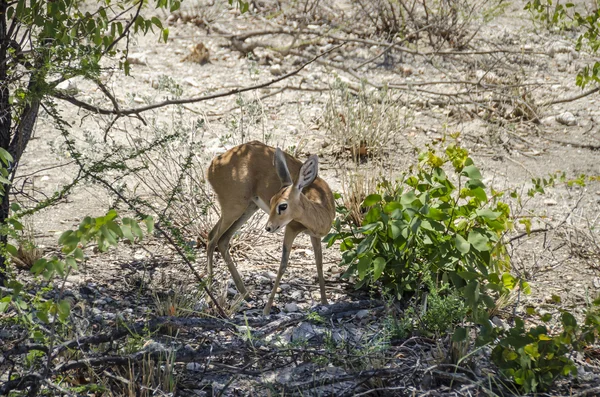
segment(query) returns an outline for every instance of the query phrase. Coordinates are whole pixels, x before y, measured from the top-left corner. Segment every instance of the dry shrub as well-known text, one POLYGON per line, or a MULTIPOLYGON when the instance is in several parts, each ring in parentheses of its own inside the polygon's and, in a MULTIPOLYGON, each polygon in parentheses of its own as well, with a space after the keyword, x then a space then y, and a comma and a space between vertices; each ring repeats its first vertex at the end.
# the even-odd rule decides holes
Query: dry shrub
POLYGON ((33 224, 30 218, 23 220, 23 229, 17 239, 17 255, 11 257, 14 265, 18 268, 29 270, 38 259, 42 258, 43 254, 43 250, 39 248, 35 240, 33 224))
POLYGON ((349 221, 357 227, 363 224, 362 223, 365 211, 360 205, 368 195, 376 191, 378 176, 375 171, 358 170, 358 166, 355 170, 348 170, 349 172, 343 173, 342 184, 342 194, 344 205, 349 211, 347 215, 349 221))
POLYGON ((415 40, 425 38, 432 47, 439 48, 446 44, 457 49, 468 45, 476 32, 480 23, 490 18, 506 6, 499 0, 479 0, 475 1, 465 0, 357 0, 354 4, 359 22, 359 26, 367 26, 372 29, 363 33, 373 33, 389 37, 398 36, 415 40))
POLYGON ((386 89, 372 89, 368 90, 364 87, 357 93, 353 92, 347 85, 337 80, 331 91, 326 107, 324 122, 327 132, 331 135, 341 151, 349 151, 355 160, 379 156, 389 147, 395 135, 407 127, 410 122, 410 111, 398 101, 392 97, 392 93, 386 89))

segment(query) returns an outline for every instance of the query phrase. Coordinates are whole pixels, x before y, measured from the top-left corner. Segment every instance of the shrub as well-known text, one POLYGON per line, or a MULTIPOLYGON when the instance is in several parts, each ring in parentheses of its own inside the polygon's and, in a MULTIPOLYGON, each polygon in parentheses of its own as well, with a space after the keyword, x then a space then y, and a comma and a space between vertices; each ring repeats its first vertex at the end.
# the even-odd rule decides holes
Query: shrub
MULTIPOLYGON (((528 393, 547 390, 559 376, 577 375, 577 369, 571 358, 574 352, 581 352, 588 346, 597 342, 597 338, 600 331, 600 299, 596 299, 587 310, 583 324, 579 324, 574 316, 567 311, 562 310, 560 316, 560 330, 552 332, 544 325, 540 325, 527 329, 524 321, 520 318, 515 318, 515 326, 503 332, 492 352, 491 359, 499 368, 501 374, 515 382, 520 392, 528 393)), ((541 322, 548 323, 553 319, 551 314, 540 315, 530 308, 527 314, 539 316, 541 322)))
MULTIPOLYGON (((427 280, 433 280, 440 285, 450 285, 458 290, 464 298, 472 321, 483 326, 481 335, 486 341, 492 330, 487 311, 495 306, 495 298, 515 287, 520 282, 509 274, 510 262, 501 238, 512 226, 508 205, 501 201, 501 193, 493 191, 488 196, 480 172, 466 150, 452 143, 440 155, 432 147, 419 156, 419 164, 395 182, 385 181, 378 186, 377 192, 366 197, 362 204, 367 210, 361 226, 355 226, 342 216, 335 220, 333 232, 324 239, 330 246, 339 240, 342 253, 342 264, 348 267, 345 276, 357 275, 359 280, 357 287, 379 285, 396 293, 399 298, 427 288, 427 280)), ((455 338, 462 339, 466 338, 466 330, 460 328, 455 338)), ((528 285, 521 281, 521 286, 528 293, 528 285)), ((337 210, 344 215, 347 211, 343 206, 337 210)))

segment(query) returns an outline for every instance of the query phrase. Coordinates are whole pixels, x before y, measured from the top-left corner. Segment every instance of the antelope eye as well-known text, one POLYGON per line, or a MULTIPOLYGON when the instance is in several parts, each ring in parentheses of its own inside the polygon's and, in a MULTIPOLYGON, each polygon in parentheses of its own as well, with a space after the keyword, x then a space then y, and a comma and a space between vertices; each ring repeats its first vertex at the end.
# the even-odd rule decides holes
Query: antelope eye
POLYGON ((287 209, 288 205, 287 203, 283 203, 278 205, 278 213, 281 214, 281 212, 285 211, 287 209))

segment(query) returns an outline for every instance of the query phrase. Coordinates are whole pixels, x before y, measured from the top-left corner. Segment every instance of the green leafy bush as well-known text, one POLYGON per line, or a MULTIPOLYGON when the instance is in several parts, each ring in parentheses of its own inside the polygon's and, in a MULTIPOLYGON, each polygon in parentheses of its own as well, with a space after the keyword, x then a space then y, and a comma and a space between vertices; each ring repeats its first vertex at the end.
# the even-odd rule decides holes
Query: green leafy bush
MULTIPOLYGON (((544 325, 540 325, 527 329, 524 321, 520 318, 515 318, 515 326, 504 332, 501 336, 491 355, 492 360, 499 368, 502 374, 516 383, 520 392, 528 393, 547 390, 559 376, 577 375, 577 370, 571 358, 574 351, 581 351, 586 347, 596 342, 600 328, 600 299, 597 299, 587 311, 583 325, 580 325, 572 314, 566 311, 562 311, 560 317, 561 330, 552 332, 544 325)), ((542 322, 549 323, 552 319, 551 314, 539 315, 542 322)), ((529 314, 537 314, 533 309, 529 309, 529 314)))
MULTIPOLYGON (((562 2, 559 0, 534 0, 526 2, 525 9, 529 11, 535 20, 543 21, 549 29, 551 27, 556 27, 560 29, 578 29, 579 34, 576 41, 575 50, 580 51, 583 49, 587 49, 593 54, 597 53, 600 48, 600 8, 590 9, 583 9, 573 2, 562 2)), ((585 66, 576 76, 576 85, 582 88, 589 84, 596 84, 600 83, 600 62, 596 61, 593 64, 585 66)))
MULTIPOLYGON (((399 297, 425 289, 427 280, 451 285, 461 293, 470 312, 471 320, 483 326, 482 336, 488 335, 492 330, 487 310, 495 307, 495 297, 515 287, 520 282, 509 274, 510 262, 500 238, 512 227, 508 205, 498 199, 503 195, 494 191, 488 196, 480 173, 465 149, 453 144, 448 146, 441 155, 431 148, 419 156, 419 165, 395 182, 384 181, 380 184, 377 192, 366 197, 362 205, 367 210, 361 227, 356 227, 344 219, 345 208, 338 208, 342 215, 334 222, 335 231, 324 238, 329 246, 339 240, 342 253, 342 264, 348 267, 345 276, 358 275, 358 286, 379 284, 396 292, 399 297)), ((462 339, 466 338, 466 330, 460 329, 455 338, 462 339)), ((521 282, 521 287, 528 291, 527 284, 521 282)))
MULTIPOLYGON (((63 255, 37 259, 30 270, 34 275, 43 277, 47 281, 51 281, 57 274, 63 281, 72 270, 76 270, 79 263, 83 262, 85 258, 82 247, 89 243, 95 242, 100 251, 106 251, 111 246, 116 246, 121 239, 126 239, 132 242, 143 239, 144 233, 137 220, 130 218, 122 218, 119 222, 118 213, 114 210, 110 210, 106 215, 94 218, 88 216, 82 221, 77 230, 70 230, 63 233, 58 240, 63 255)), ((49 336, 46 325, 55 323, 52 319, 57 318, 61 324, 66 323, 70 313, 70 305, 68 301, 60 296, 53 300, 44 300, 41 296, 45 289, 40 290, 36 295, 31 296, 22 293, 24 285, 15 279, 9 282, 8 287, 12 290, 12 294, 0 296, 0 313, 5 313, 11 306, 23 315, 18 317, 22 323, 29 327, 31 336, 38 342, 43 341, 49 336), (39 320, 44 325, 40 326, 39 320)), ((154 222, 152 217, 146 217, 143 221, 149 234, 153 233, 154 222)), ((10 244, 6 244, 5 250, 12 255, 16 255, 18 249, 10 244)))
POLYGON ((452 289, 447 286, 439 289, 430 285, 424 312, 419 319, 419 323, 425 332, 435 336, 443 335, 453 331, 456 326, 466 318, 467 313, 467 309, 461 295, 456 289, 452 289))

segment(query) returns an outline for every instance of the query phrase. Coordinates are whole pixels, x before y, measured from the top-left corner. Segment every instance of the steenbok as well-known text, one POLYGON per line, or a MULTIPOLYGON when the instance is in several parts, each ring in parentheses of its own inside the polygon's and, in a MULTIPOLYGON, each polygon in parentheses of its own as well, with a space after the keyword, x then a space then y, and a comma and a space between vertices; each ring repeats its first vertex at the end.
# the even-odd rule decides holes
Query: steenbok
POLYGON ((227 265, 239 292, 246 297, 247 291, 229 253, 229 243, 234 234, 259 208, 269 214, 266 230, 272 233, 285 227, 281 262, 274 285, 264 310, 265 315, 269 314, 279 284, 287 265, 293 242, 300 232, 305 232, 310 236, 315 255, 322 304, 327 304, 323 274, 321 238, 328 233, 335 215, 335 207, 333 195, 327 183, 318 176, 318 156, 311 155, 304 164, 281 150, 253 141, 233 148, 213 159, 207 173, 207 178, 216 194, 221 208, 221 217, 210 232, 207 250, 209 276, 212 280, 214 249, 218 248, 227 265))

